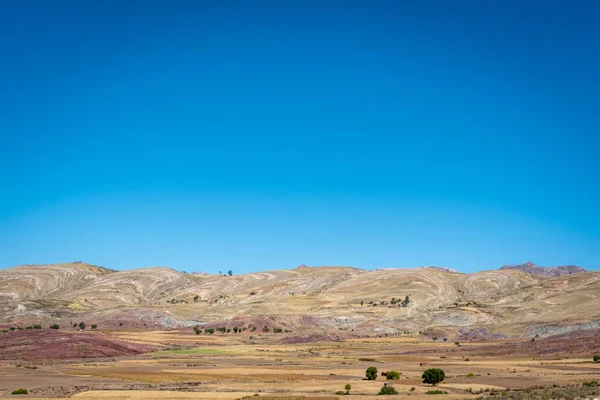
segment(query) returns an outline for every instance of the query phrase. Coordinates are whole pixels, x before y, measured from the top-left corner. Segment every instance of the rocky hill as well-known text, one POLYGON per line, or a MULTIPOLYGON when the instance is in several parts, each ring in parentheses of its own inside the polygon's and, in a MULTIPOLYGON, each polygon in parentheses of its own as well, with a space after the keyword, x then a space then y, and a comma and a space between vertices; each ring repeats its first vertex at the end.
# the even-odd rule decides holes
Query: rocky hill
POLYGON ((82 320, 99 322, 104 326, 117 326, 125 321, 128 326, 182 327, 199 324, 207 326, 264 325, 293 330, 305 335, 326 335, 337 337, 415 333, 445 335, 459 337, 548 335, 586 329, 600 324, 600 271, 554 276, 527 273, 518 268, 511 268, 467 274, 435 268, 393 269, 370 271, 348 267, 309 267, 229 276, 187 274, 163 267, 141 269, 118 272, 82 263, 68 263, 55 265, 22 266, 0 271, 0 327, 16 323, 69 323, 82 320))
POLYGON ((519 265, 506 265, 500 268, 502 270, 520 270, 532 274, 550 276, 560 276, 579 273, 586 272, 588 271, 583 268, 576 266, 568 266, 546 267, 537 266, 537 265, 531 262, 527 262, 527 263, 519 265))

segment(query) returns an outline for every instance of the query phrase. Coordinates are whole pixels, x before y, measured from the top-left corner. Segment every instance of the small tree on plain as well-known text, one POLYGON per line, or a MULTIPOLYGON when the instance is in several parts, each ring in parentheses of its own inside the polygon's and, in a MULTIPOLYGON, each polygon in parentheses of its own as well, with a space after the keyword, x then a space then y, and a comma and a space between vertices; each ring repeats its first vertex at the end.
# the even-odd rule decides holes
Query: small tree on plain
POLYGON ((350 384, 346 384, 345 386, 346 394, 350 394, 349 393, 351 389, 351 385, 350 384))
POLYGON ((441 369, 435 368, 432 368, 425 370, 422 376, 423 382, 423 383, 435 385, 441 382, 445 379, 445 374, 443 370, 441 369))
POLYGON ((78 325, 81 330, 84 330, 86 325, 85 324, 84 322, 80 322, 80 324, 78 325))
POLYGON ((600 363, 600 355, 596 354, 594 355, 593 356, 593 361, 596 363, 600 363))
POLYGON ((387 380, 396 380, 400 379, 400 373, 394 370, 387 372, 387 380))
POLYGON ((383 386, 378 394, 379 395, 397 395, 398 393, 396 389, 392 386, 383 386))
POLYGON ((366 371, 366 376, 368 380, 376 380, 378 371, 376 367, 369 367, 366 371))

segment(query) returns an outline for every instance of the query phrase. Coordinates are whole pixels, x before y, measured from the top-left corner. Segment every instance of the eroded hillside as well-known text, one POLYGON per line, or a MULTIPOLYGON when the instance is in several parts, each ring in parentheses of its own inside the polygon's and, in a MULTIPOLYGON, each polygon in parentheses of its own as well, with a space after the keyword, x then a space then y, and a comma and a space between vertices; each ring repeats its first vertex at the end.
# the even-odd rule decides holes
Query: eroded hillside
POLYGON ((0 272, 0 323, 17 322, 57 322, 84 319, 93 319, 111 325, 120 321, 176 327, 196 325, 262 324, 290 329, 307 334, 323 334, 344 337, 353 336, 415 333, 440 334, 457 337, 475 335, 502 335, 513 336, 560 333, 567 329, 584 329, 600 320, 600 273, 590 272, 554 277, 534 275, 515 269, 505 269, 466 274, 432 268, 396 269, 369 271, 347 267, 312 267, 229 276, 217 275, 191 275, 161 267, 118 272, 82 263, 53 265, 21 266, 0 272))

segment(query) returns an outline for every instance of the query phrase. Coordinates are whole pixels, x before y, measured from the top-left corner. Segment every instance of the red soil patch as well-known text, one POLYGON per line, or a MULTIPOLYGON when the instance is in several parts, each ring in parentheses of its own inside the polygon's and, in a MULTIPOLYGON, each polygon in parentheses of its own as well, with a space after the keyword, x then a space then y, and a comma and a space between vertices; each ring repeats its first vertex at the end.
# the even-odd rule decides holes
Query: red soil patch
POLYGON ((97 333, 80 332, 76 333, 57 330, 34 330, 30 331, 16 331, 1 334, 0 355, 0 360, 31 360, 54 359, 87 358, 116 357, 134 355, 154 350, 153 346, 136 344, 127 342, 97 333))

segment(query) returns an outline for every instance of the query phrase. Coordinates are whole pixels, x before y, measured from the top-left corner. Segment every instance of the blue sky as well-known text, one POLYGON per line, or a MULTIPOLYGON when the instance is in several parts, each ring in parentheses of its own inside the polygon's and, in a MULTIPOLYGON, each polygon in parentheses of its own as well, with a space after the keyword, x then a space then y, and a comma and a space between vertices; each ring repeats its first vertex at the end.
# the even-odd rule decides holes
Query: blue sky
POLYGON ((530 261, 546 266, 571 264, 600 269, 600 3, 589 1, 171 1, 35 1, 3 2, 0 14, 0 267, 79 260, 119 269, 164 265, 185 271, 233 269, 235 273, 309 265, 348 265, 367 268, 443 265, 468 272, 530 261))

